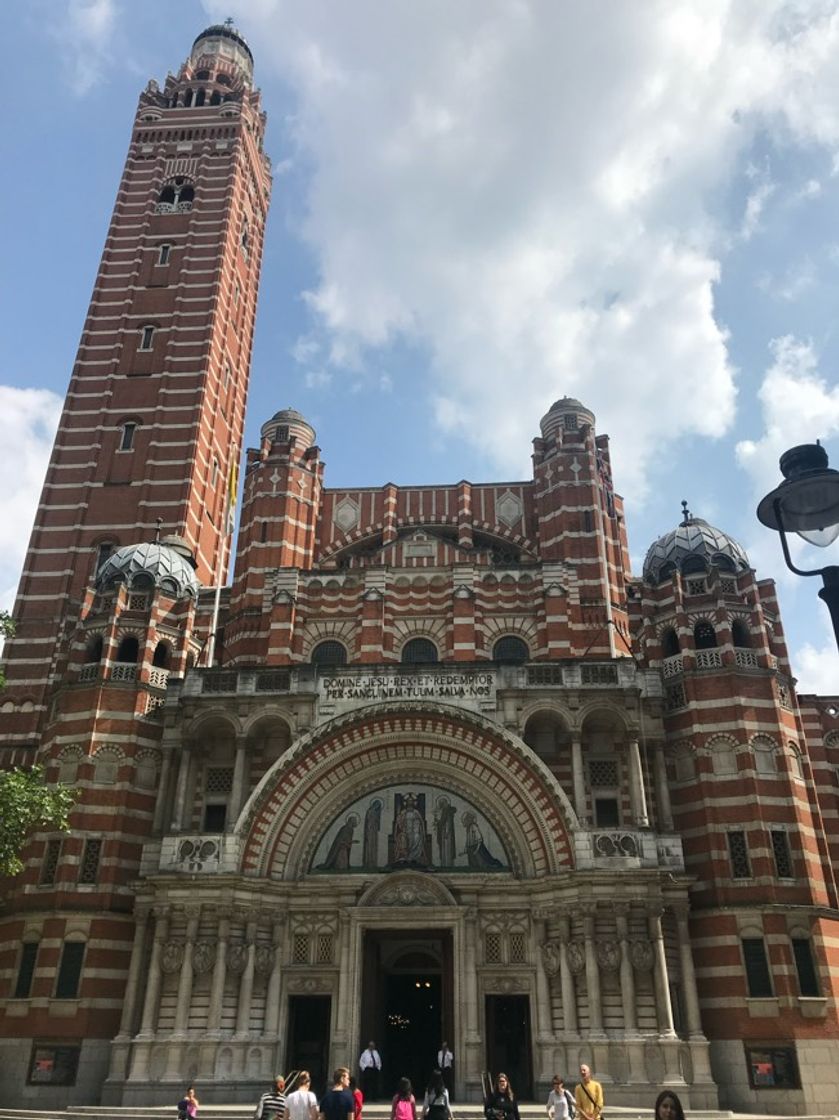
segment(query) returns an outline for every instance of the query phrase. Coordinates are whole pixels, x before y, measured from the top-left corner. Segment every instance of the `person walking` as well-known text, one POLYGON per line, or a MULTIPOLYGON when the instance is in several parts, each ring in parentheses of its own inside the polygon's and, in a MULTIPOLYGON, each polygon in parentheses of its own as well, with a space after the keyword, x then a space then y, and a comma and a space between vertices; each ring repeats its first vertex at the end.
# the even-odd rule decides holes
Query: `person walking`
POLYGON ((398 1083, 397 1091, 392 1100, 390 1120, 417 1120, 416 1101, 412 1089, 411 1081, 406 1077, 401 1077, 398 1083))
POLYGON ((444 1082, 442 1071, 438 1069, 432 1072, 425 1093, 421 1114, 421 1120, 453 1120, 450 1104, 449 1092, 444 1082))
POLYGON ((519 1109, 509 1079, 505 1073, 499 1073, 496 1078, 495 1087, 485 1101, 484 1112, 486 1120, 520 1120, 519 1109))
POLYGON ((286 1105, 285 1082, 281 1075, 276 1075, 272 1088, 262 1095, 255 1110, 253 1120, 285 1120, 286 1105))
POLYGON ((316 1096, 311 1090, 311 1077, 308 1071, 302 1069, 297 1076, 297 1088, 286 1097, 286 1120, 318 1120, 318 1104, 316 1096))
POLYGON ((364 1099, 370 1101, 378 1099, 380 1095, 380 1084, 382 1065, 381 1057, 376 1047, 375 1041, 371 1040, 365 1050, 363 1050, 359 1058, 360 1084, 364 1099))
POLYGON ((547 1100, 546 1109, 549 1120, 573 1120, 576 1112, 573 1097, 565 1087, 563 1079, 556 1075, 552 1082, 552 1087, 547 1100))
POLYGON ((319 1120, 354 1120, 354 1111, 355 1105, 352 1094, 349 1090, 350 1072, 347 1067, 338 1067, 333 1073, 333 1088, 326 1092, 320 1101, 319 1110, 319 1120))
POLYGON ((580 1064, 580 1082, 576 1085, 575 1096, 576 1109, 581 1120, 599 1120, 604 1106, 603 1090, 600 1083, 593 1079, 590 1067, 586 1064, 580 1064))
POLYGON ((354 1114, 355 1120, 362 1120, 362 1115, 364 1096, 355 1079, 351 1077, 350 1079, 349 1088, 354 1100, 354 1114))

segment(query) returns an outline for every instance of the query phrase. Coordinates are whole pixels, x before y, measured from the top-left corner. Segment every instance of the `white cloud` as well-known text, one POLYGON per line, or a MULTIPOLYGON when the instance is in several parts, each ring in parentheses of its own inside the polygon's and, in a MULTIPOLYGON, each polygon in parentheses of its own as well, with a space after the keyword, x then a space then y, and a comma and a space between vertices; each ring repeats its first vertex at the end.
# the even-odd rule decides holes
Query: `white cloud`
POLYGON ((826 621, 828 617, 826 607, 819 606, 824 613, 822 617, 824 633, 824 637, 821 643, 806 643, 793 652, 792 662, 797 680, 797 691, 801 694, 816 694, 824 696, 839 696, 839 654, 832 628, 826 621))
MULTIPOLYGON (((72 89, 79 96, 86 95, 102 78, 105 70, 111 61, 111 44, 116 25, 117 14, 114 0, 68 0, 65 9, 50 29, 60 44, 64 63, 68 70, 68 79, 72 89)), ((55 19, 55 9, 51 10, 55 19)))
POLYGON ((816 285, 817 275, 815 267, 811 259, 806 258, 786 270, 782 276, 775 277, 768 273, 762 273, 757 282, 758 287, 768 295, 775 299, 786 302, 795 302, 816 285))
POLYGON ((371 352, 404 336, 428 349, 431 379, 422 389, 444 428, 482 445, 500 469, 520 471, 536 417, 562 392, 580 396, 597 411, 600 431, 612 431, 622 488, 640 495, 652 450, 692 434, 719 436, 732 424, 737 394, 726 334, 714 318, 714 288, 720 274, 720 255, 738 233, 752 235, 773 188, 764 171, 756 169, 740 230, 720 228, 710 209, 763 126, 792 139, 835 146, 839 137, 839 28, 832 7, 807 7, 806 18, 782 0, 660 0, 639 6, 465 0, 461 3, 317 5, 263 0, 249 13, 248 32, 259 47, 260 68, 273 64, 300 99, 291 126, 302 164, 313 168, 304 233, 316 256, 320 279, 306 298, 333 368, 349 367, 354 386, 371 352), (701 387, 701 407, 686 408, 685 386, 701 387))
POLYGON ((770 348, 773 360, 764 377, 758 395, 761 403, 763 434, 756 440, 741 440, 736 446, 736 455, 739 463, 750 475, 755 495, 769 491, 781 481, 778 463, 781 454, 794 445, 824 440, 839 434, 839 386, 830 387, 818 371, 818 357, 811 343, 786 335, 771 341, 770 348))
POLYGON ((0 490, 0 609, 11 609, 47 465, 61 406, 61 399, 47 390, 23 389, 0 385, 0 475, 8 484, 0 490))

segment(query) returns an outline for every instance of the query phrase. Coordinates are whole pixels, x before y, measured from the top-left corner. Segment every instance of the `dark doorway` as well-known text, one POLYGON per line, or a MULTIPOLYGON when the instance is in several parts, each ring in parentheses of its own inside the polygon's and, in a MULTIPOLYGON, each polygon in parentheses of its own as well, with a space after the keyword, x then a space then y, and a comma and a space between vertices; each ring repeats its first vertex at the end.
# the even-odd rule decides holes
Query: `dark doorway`
POLYGON ((402 1076, 410 1078, 416 1096, 421 1098, 431 1070, 435 1067, 438 1049, 443 1038, 452 1041, 454 1035, 452 985, 452 942, 450 930, 375 930, 365 934, 362 1016, 362 1037, 359 1041, 359 1053, 371 1038, 376 1041, 382 1057, 381 1097, 390 1100, 402 1076))
POLYGON ((288 1040, 284 1073, 293 1070, 306 1069, 311 1073, 312 1091, 319 1096, 332 1085, 328 1081, 330 1072, 327 1068, 328 1053, 330 1034, 331 996, 290 996, 289 1001, 288 1040))
POLYGON ((529 996, 524 995, 486 996, 485 1009, 486 1013, 487 1067, 495 1078, 499 1072, 506 1072, 516 1098, 521 1101, 533 1098, 529 996))

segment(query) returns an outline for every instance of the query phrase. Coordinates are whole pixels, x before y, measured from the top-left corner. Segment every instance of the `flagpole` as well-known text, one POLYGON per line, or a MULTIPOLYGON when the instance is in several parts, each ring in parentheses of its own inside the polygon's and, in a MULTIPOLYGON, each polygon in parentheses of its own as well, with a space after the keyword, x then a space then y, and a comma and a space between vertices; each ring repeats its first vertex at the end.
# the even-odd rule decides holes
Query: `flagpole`
POLYGON ((224 560, 225 546, 231 540, 235 521, 235 512, 238 482, 238 463, 234 461, 231 467, 228 480, 226 505, 224 517, 224 533, 220 540, 219 559, 210 632, 207 644, 206 666, 212 668, 214 659, 216 644, 222 587, 222 575, 224 560))

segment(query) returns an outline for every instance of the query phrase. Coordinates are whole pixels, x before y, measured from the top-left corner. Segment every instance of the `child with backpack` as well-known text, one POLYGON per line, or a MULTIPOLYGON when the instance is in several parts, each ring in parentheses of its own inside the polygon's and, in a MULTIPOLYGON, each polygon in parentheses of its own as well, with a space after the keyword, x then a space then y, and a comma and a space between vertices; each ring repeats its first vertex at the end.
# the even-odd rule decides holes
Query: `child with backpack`
POLYGON ((391 1120, 418 1120, 416 1102, 412 1089, 411 1081, 404 1077, 399 1080, 397 1091, 392 1100, 391 1120))
POLYGON ((198 1111, 199 1103, 194 1087, 190 1085, 187 1089, 185 1095, 178 1104, 178 1120, 195 1120, 198 1111))

